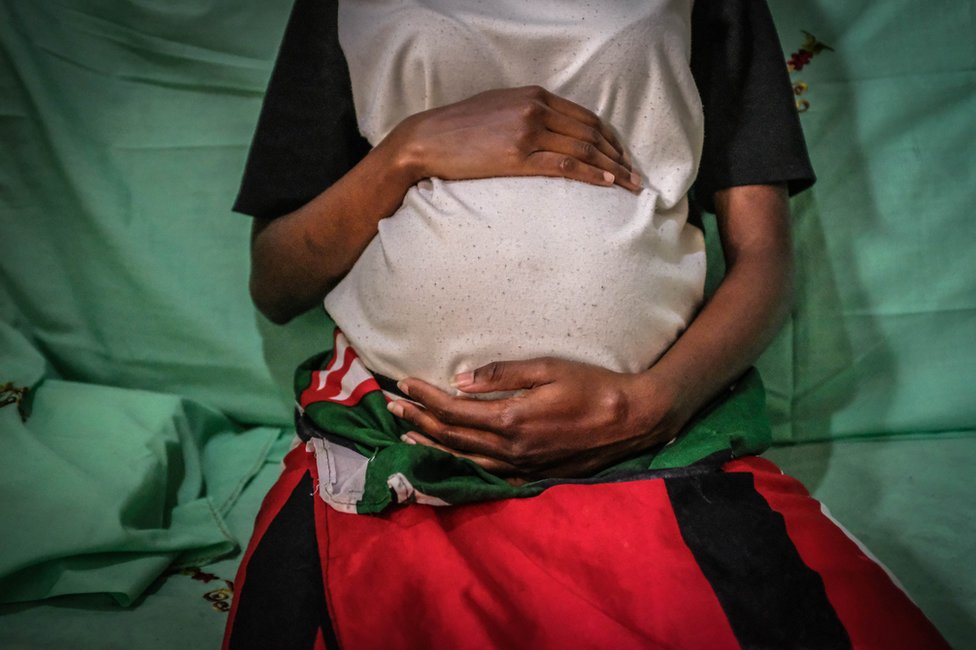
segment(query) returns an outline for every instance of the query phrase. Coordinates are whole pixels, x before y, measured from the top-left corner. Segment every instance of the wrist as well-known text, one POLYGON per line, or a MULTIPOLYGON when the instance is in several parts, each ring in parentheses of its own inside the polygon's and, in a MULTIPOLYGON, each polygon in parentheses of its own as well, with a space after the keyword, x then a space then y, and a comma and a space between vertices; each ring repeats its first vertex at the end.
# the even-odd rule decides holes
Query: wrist
POLYGON ((405 188, 409 188, 422 180, 430 177, 425 160, 425 153, 424 148, 420 143, 416 133, 419 116, 413 115, 400 122, 380 144, 377 149, 383 148, 383 152, 388 158, 387 163, 392 173, 405 188))
POLYGON ((636 426, 643 434, 651 437, 655 444, 667 442, 676 437, 691 416, 676 384, 657 373, 653 369, 631 375, 631 402, 634 406, 636 426))

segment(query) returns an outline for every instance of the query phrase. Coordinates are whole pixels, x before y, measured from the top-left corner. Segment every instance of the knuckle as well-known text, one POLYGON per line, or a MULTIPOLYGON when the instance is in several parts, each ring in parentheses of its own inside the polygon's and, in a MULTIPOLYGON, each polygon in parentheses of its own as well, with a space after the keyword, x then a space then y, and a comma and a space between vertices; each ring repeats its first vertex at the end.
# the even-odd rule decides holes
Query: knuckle
POLYGON ((521 469, 521 463, 519 459, 512 451, 510 447, 507 446, 500 450, 499 451, 499 457, 502 462, 517 469, 521 469))
POLYGON ((540 85, 533 84, 525 87, 526 95, 532 99, 539 101, 544 101, 548 95, 548 91, 540 85))
POLYGON ((598 152, 597 148, 592 142, 581 142, 577 145, 578 151, 578 157, 583 160, 593 160, 596 156, 598 152))
POLYGON ((558 159, 557 166, 559 170, 564 173, 569 173, 575 171, 578 165, 577 160, 570 156, 563 156, 558 159))
POLYGON ((510 443, 506 450, 510 458, 509 462, 515 465, 524 466, 529 463, 530 458, 525 445, 521 440, 515 440, 510 443))
POLYGON ((516 153, 521 154, 526 151, 531 149, 533 145, 538 132, 536 129, 531 128, 526 125, 523 125, 515 131, 513 148, 516 153))
POLYGON ((411 422, 416 422, 418 419, 418 414, 415 407, 411 404, 401 404, 402 411, 400 417, 411 422))
POLYGON ((484 382, 493 383, 501 379, 503 372, 503 368, 499 362, 492 362, 476 371, 476 378, 479 383, 484 382))
POLYGON ((551 357, 544 357, 539 360, 540 368, 545 374, 550 375, 555 371, 558 362, 555 358, 551 357))
POLYGON ((521 423, 521 418, 517 411, 510 406, 506 406, 498 413, 498 423, 502 430, 509 433, 516 433, 521 423))
POLYGON ((580 109, 578 117, 579 121, 586 125, 598 135, 602 136, 602 123, 599 117, 594 113, 586 108, 580 107, 580 109))
POLYGON ((519 408, 519 404, 506 404, 500 408, 497 414, 499 429, 509 436, 509 441, 515 441, 520 440, 523 436, 526 423, 525 417, 519 408))
POLYGON ((502 450, 503 460, 510 465, 523 470, 532 465, 531 458, 526 447, 525 443, 517 439, 507 442, 502 450))
POLYGON ((589 143, 594 144, 598 143, 602 138, 602 134, 599 129, 594 127, 590 127, 587 131, 586 135, 586 139, 589 143))
POLYGON ((506 451, 508 458, 506 462, 515 468, 524 475, 533 474, 538 474, 546 465, 546 461, 545 454, 539 449, 523 441, 515 441, 506 451))
POLYGON ((446 420, 448 414, 444 407, 440 405, 431 405, 427 407, 427 416, 433 416, 426 419, 431 420, 435 420, 437 424, 442 426, 441 423, 446 420))
POLYGON ((537 121, 542 115, 545 108, 538 100, 531 99, 522 105, 520 112, 522 120, 527 123, 532 123, 537 121))
POLYGON ((620 391, 616 390, 612 390, 604 393, 600 398, 599 403, 600 409, 606 419, 610 423, 617 423, 625 419, 628 409, 628 404, 625 395, 620 391))

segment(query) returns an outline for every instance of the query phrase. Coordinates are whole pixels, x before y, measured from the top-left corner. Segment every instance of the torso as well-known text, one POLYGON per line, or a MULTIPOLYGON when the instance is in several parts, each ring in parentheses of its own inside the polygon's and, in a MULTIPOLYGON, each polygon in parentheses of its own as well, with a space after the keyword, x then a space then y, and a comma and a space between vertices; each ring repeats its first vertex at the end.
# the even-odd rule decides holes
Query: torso
POLYGON ((379 233, 341 283, 325 299, 326 308, 372 370, 393 377, 418 376, 446 388, 452 374, 493 360, 556 356, 584 361, 627 372, 649 367, 687 325, 700 302, 705 268, 701 231, 687 224, 687 194, 697 172, 702 136, 701 104, 688 66, 691 0, 576 2, 441 0, 357 0, 340 4, 339 37, 348 62, 360 131, 375 146, 401 119, 419 111, 459 101, 486 89, 537 84, 593 110, 616 130, 643 175, 645 188, 640 194, 561 179, 535 177, 453 181, 433 179, 411 188, 397 213, 380 222, 379 233))

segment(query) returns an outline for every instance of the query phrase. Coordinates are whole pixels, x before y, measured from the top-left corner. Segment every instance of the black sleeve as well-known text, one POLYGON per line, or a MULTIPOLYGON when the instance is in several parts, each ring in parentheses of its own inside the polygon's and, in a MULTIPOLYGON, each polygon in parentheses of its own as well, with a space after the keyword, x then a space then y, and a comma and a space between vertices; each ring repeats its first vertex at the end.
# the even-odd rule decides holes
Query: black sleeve
POLYGON ((240 189, 233 210, 260 218, 275 218, 301 207, 341 177, 367 153, 370 146, 359 133, 346 61, 337 39, 337 0, 296 0, 277 57, 248 156, 240 189))
POLYGON ((740 185, 786 183, 791 195, 810 187, 816 179, 808 156, 784 57, 766 0, 696 0, 693 7, 691 68, 703 103, 705 136, 701 164, 694 189, 696 200, 706 210, 714 212, 713 195, 718 190, 740 185))

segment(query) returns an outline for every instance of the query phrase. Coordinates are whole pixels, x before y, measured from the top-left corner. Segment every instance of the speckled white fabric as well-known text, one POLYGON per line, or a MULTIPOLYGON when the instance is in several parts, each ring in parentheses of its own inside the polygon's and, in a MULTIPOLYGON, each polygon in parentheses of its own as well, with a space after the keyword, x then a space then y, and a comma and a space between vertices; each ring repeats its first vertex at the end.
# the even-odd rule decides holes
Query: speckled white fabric
POLYGON ((528 177, 457 181, 431 179, 411 188, 397 213, 379 223, 379 232, 346 277, 325 299, 325 306, 370 369, 396 379, 414 375, 446 388, 453 374, 495 360, 522 359, 548 355, 585 361, 625 372, 649 368, 688 323, 701 300, 706 263, 701 231, 687 224, 687 193, 696 174, 702 141, 701 104, 689 69, 691 0, 532 0, 353 0, 339 3, 339 36, 348 61, 360 130, 375 145, 407 115, 464 99, 486 89, 537 84, 593 110, 617 131, 645 178, 641 194, 556 178, 528 177))

